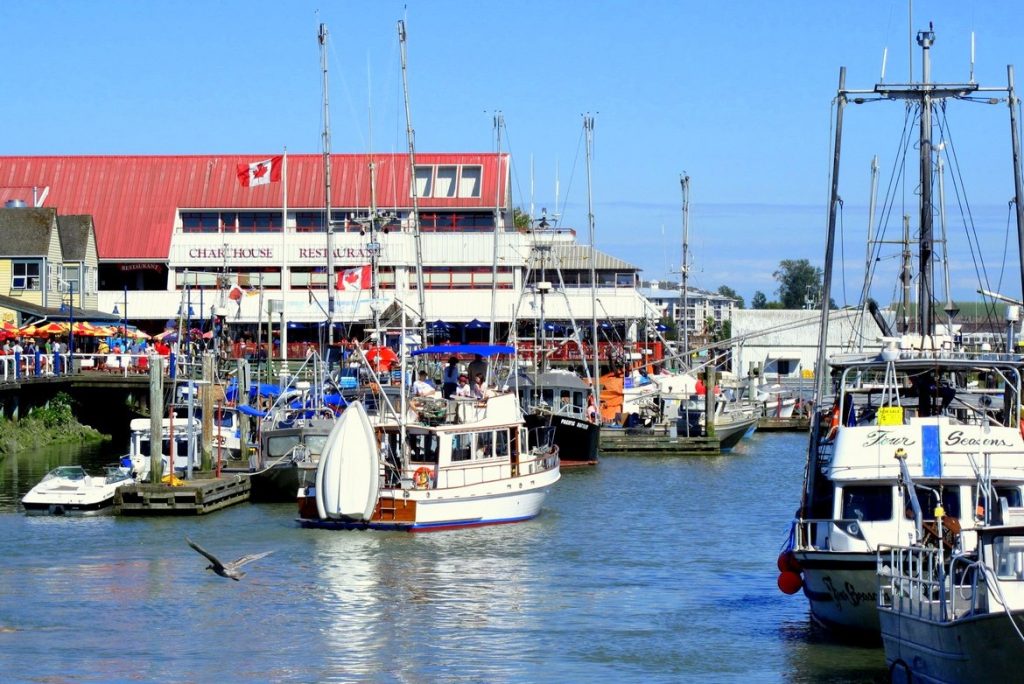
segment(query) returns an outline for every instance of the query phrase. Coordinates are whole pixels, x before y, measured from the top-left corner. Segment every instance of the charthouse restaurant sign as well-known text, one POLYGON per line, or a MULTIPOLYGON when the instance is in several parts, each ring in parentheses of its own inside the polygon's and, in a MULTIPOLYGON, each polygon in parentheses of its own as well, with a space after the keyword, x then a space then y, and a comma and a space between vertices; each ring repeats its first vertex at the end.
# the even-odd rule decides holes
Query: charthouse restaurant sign
MULTIPOLYGON (((226 261, 230 263, 255 263, 280 262, 283 251, 281 246, 266 245, 260 246, 196 246, 182 245, 178 250, 190 263, 205 262, 221 264, 226 261)), ((306 247, 290 245, 287 252, 288 262, 294 264, 308 264, 319 265, 325 262, 327 257, 327 247, 306 247)), ((353 247, 335 247, 334 258, 340 260, 368 260, 370 256, 366 249, 353 247)))

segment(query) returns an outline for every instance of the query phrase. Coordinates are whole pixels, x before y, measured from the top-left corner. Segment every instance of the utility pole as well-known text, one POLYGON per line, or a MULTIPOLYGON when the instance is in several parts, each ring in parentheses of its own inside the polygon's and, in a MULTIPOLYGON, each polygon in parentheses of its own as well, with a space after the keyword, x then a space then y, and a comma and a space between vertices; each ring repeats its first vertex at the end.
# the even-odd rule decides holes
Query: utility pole
MULTIPOLYGON (((331 148, 329 110, 327 54, 327 44, 328 32, 325 23, 320 23, 319 28, 319 39, 321 58, 323 98, 323 111, 324 127, 322 135, 323 147, 325 219, 327 250, 327 272, 326 276, 328 344, 329 348, 333 348, 334 341, 335 289, 334 276, 334 249, 333 245, 334 229, 331 213, 331 148)), ((282 331, 282 348, 284 345, 284 331, 282 331)))

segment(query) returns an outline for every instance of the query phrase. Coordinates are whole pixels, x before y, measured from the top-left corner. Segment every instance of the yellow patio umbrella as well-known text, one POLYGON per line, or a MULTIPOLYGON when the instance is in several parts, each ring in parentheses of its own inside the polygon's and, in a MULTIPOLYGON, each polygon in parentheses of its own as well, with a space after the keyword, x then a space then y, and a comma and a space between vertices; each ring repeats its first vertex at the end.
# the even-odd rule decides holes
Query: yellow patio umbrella
POLYGON ((16 333, 26 336, 34 336, 38 331, 34 324, 30 324, 25 326, 18 329, 16 333))
POLYGON ((36 328, 35 335, 46 335, 46 336, 65 333, 66 329, 65 324, 54 322, 49 322, 36 328))

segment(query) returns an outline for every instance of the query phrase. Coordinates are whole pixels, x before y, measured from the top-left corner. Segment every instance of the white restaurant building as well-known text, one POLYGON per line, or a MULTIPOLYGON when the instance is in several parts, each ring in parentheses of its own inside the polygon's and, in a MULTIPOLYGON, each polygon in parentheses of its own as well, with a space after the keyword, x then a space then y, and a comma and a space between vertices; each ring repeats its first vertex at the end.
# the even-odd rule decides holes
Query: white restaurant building
MULTIPOLYGON (((28 207, 55 207, 60 214, 90 214, 94 219, 100 274, 95 284, 98 310, 117 313, 151 331, 190 306, 196 319, 209 317, 214 306, 225 305, 227 324, 256 324, 272 300, 289 322, 322 323, 326 317, 328 275, 324 175, 322 155, 287 155, 279 182, 243 187, 237 167, 268 158, 267 155, 0 157, 0 202, 23 201, 28 207), (224 298, 235 283, 248 293, 236 302, 224 298)), ((639 268, 576 243, 574 231, 542 233, 514 228, 509 188, 509 155, 492 153, 417 154, 414 186, 406 155, 332 155, 332 207, 334 271, 370 264, 372 247, 379 245, 379 296, 374 301, 370 290, 336 290, 335 321, 346 323, 371 320, 374 306, 385 310, 396 302, 420 318, 413 202, 418 206, 426 320, 459 323, 490 320, 494 287, 494 318, 504 330, 513 319, 536 319, 540 313, 530 268, 539 239, 553 245, 544 253, 548 270, 557 264, 563 278, 548 277, 557 295, 545 297, 545 316, 551 320, 591 320, 590 268, 592 259, 597 279, 598 319, 619 325, 656 316, 637 289, 639 268), (377 231, 368 228, 372 206, 378 210, 377 231)))

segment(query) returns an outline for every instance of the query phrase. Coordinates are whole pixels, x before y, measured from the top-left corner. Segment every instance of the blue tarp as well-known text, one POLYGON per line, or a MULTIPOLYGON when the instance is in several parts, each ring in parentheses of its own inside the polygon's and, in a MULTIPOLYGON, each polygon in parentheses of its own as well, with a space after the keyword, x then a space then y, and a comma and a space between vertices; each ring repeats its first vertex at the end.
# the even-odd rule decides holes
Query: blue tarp
POLYGON ((260 418, 265 417, 267 413, 247 405, 237 406, 237 411, 243 414, 260 418))
POLYGON ((413 351, 411 355, 416 356, 426 354, 479 354, 486 357, 502 354, 512 354, 516 351, 514 347, 503 345, 486 345, 459 344, 455 345, 436 345, 413 351))
MULTIPOLYGON (((254 384, 250 386, 249 394, 251 399, 255 399, 257 395, 275 397, 281 393, 281 388, 276 385, 265 383, 259 383, 258 385, 254 384)), ((227 401, 237 401, 237 384, 233 380, 225 390, 225 397, 227 401)))

